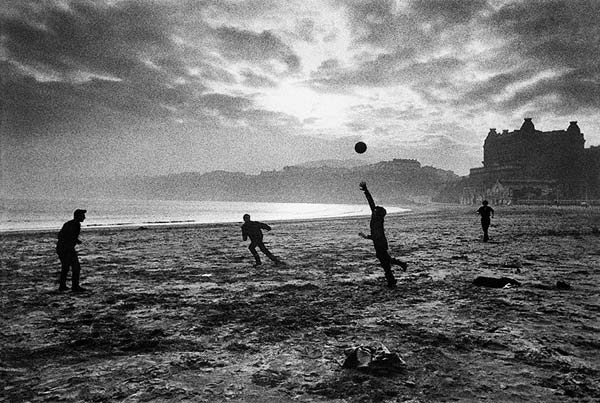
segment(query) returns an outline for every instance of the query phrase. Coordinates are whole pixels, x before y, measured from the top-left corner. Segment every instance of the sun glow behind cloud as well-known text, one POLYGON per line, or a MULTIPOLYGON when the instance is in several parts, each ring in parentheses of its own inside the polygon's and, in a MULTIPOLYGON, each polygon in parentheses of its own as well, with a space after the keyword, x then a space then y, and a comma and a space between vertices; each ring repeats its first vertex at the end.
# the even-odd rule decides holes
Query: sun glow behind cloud
POLYGON ((357 100, 348 95, 318 92, 299 83, 289 82, 278 86, 277 88, 266 90, 261 94, 257 96, 256 101, 259 107, 272 111, 284 113, 295 117, 304 122, 309 129, 316 130, 328 130, 332 134, 343 135, 342 129, 352 106, 357 104, 357 100))

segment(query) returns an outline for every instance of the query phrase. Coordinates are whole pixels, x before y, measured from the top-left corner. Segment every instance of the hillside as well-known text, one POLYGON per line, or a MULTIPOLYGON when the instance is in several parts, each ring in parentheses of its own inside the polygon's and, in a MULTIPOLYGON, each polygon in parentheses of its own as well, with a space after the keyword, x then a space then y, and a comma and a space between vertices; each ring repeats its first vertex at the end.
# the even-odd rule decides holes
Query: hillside
POLYGON ((205 173, 185 173, 151 177, 139 176, 108 179, 98 178, 64 178, 63 183, 51 187, 31 184, 36 193, 46 196, 151 199, 176 200, 209 200, 232 201, 343 203, 363 203, 365 198, 358 188, 359 182, 366 181, 377 201, 383 203, 422 203, 435 199, 447 184, 458 181, 460 177, 451 172, 427 166, 423 167, 417 160, 395 160, 351 167, 339 167, 340 163, 333 163, 334 167, 327 166, 328 162, 320 162, 314 166, 288 166, 281 170, 265 171, 254 175, 236 172, 216 171, 205 173))
POLYGON ((290 166, 278 171, 266 171, 256 175, 232 172, 218 171, 203 174, 195 173, 186 173, 154 177, 138 177, 106 183, 97 187, 97 191, 104 189, 103 193, 112 193, 112 196, 158 199, 255 201, 275 202, 360 203, 365 200, 358 188, 359 181, 366 181, 378 201, 390 203, 426 202, 437 196, 444 185, 459 180, 458 176, 451 172, 429 167, 422 167, 416 160, 395 160, 351 168, 290 166))

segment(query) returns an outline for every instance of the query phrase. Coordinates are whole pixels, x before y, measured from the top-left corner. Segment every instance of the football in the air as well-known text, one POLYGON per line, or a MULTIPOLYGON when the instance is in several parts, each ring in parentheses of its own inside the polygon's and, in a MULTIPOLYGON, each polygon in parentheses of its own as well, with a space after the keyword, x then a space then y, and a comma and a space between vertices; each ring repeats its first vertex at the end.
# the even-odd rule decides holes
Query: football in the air
POLYGON ((367 146, 364 142, 360 141, 356 143, 354 148, 357 153, 361 154, 365 152, 367 148, 367 146))

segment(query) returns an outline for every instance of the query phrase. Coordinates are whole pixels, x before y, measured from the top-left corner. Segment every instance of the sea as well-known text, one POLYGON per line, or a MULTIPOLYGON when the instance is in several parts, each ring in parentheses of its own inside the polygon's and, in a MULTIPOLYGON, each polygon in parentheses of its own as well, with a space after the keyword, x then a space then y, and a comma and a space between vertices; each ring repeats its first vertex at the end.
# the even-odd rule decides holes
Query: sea
MULTIPOLYGON (((371 215, 367 204, 278 203, 214 201, 141 200, 129 199, 34 199, 0 198, 0 232, 47 230, 59 230, 63 223, 73 218, 74 209, 86 209, 87 213, 82 228, 107 227, 127 227, 224 223, 242 222, 243 214, 249 213, 253 220, 264 221, 297 220, 371 215)), ((388 213, 400 213, 409 210, 405 208, 386 206, 388 213)))

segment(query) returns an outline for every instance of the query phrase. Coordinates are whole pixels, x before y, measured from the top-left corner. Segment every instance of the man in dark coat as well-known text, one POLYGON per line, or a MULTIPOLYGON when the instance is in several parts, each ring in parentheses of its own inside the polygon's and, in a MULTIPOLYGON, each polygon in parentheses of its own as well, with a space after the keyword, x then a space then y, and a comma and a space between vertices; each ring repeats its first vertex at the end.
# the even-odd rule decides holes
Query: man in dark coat
POLYGON ((364 192, 372 212, 370 223, 371 232, 369 236, 362 233, 358 233, 361 237, 372 240, 376 251, 376 256, 379 260, 382 267, 384 269, 385 277, 390 288, 394 288, 397 282, 391 270, 391 265, 399 265, 405 271, 407 268, 407 263, 391 257, 388 251, 388 242, 384 230, 384 218, 387 213, 384 207, 375 205, 373 198, 370 193, 365 182, 360 182, 360 189, 364 192))
POLYGON ((82 292, 86 290, 79 285, 80 275, 80 265, 75 245, 81 243, 79 236, 81 228, 81 224, 85 219, 86 210, 78 209, 74 211, 74 218, 63 225, 58 235, 58 241, 56 247, 56 251, 59 257, 61 264, 61 271, 59 281, 59 291, 65 291, 69 289, 66 284, 69 268, 72 268, 72 292, 82 292))
POLYGON ((250 221, 250 214, 244 214, 243 219, 244 223, 241 227, 243 240, 246 241, 249 237, 250 241, 249 249, 255 259, 255 266, 258 266, 262 264, 260 257, 255 247, 257 247, 269 258, 274 262, 278 264, 283 263, 267 249, 263 242, 263 235, 262 230, 270 231, 272 229, 269 225, 256 221, 250 221))
POLYGON ((480 216, 481 214, 481 223, 482 229, 484 233, 483 242, 487 242, 489 239, 488 231, 491 221, 494 216, 494 209, 488 206, 488 200, 483 200, 482 205, 477 211, 480 216))

